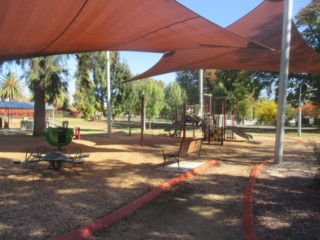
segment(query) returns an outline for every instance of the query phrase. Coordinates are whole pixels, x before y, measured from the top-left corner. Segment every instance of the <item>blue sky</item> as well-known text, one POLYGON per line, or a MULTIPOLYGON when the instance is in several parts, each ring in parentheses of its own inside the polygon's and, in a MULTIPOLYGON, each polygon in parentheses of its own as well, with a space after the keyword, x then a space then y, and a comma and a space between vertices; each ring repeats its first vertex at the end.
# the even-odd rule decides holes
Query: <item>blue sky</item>
MULTIPOLYGON (((260 4, 262 0, 192 0, 178 0, 178 2, 195 12, 213 22, 223 27, 227 26, 240 18, 260 4)), ((120 56, 122 60, 126 62, 129 66, 131 71, 134 75, 141 73, 145 71, 151 67, 161 58, 162 54, 155 53, 129 52, 120 52, 120 56)), ((293 16, 295 16, 300 9, 304 7, 312 1, 310 0, 293 0, 293 16)), ((174 81, 175 77, 175 73, 170 73, 152 77, 158 80, 161 80, 167 83, 174 81)))

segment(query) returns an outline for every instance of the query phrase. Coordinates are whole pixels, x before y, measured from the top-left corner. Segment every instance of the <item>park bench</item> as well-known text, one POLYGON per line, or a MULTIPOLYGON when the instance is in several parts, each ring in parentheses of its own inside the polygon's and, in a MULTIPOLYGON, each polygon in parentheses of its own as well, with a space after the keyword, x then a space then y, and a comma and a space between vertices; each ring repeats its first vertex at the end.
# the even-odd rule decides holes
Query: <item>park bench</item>
POLYGON ((183 139, 181 143, 178 151, 173 153, 165 153, 164 149, 163 152, 163 161, 164 159, 163 167, 165 167, 167 161, 169 161, 169 159, 174 159, 176 160, 178 164, 178 168, 180 168, 180 160, 182 159, 186 160, 188 159, 190 154, 194 153, 198 154, 198 157, 200 157, 200 154, 203 140, 202 138, 196 139, 189 139, 185 138, 187 139, 183 139))

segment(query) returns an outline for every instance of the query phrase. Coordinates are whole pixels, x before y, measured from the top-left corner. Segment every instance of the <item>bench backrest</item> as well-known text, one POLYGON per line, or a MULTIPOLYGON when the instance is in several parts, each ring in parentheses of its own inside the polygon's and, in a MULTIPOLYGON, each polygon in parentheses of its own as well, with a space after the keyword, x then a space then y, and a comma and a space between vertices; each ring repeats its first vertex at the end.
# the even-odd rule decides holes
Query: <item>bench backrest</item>
POLYGON ((188 153, 195 153, 200 151, 201 149, 202 143, 202 139, 194 139, 192 140, 191 140, 189 144, 188 153))
POLYGON ((184 139, 181 144, 180 146, 179 153, 179 157, 186 157, 191 153, 199 153, 201 149, 202 143, 202 139, 184 139))

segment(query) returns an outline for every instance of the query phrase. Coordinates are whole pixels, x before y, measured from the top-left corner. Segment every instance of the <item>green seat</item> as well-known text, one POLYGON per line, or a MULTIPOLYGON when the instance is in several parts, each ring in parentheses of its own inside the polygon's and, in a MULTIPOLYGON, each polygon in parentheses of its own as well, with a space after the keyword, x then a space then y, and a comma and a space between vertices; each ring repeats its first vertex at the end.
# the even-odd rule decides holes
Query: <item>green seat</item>
POLYGON ((45 135, 46 139, 50 145, 58 147, 60 150, 61 146, 65 146, 71 143, 74 133, 73 128, 47 128, 45 132, 45 135))

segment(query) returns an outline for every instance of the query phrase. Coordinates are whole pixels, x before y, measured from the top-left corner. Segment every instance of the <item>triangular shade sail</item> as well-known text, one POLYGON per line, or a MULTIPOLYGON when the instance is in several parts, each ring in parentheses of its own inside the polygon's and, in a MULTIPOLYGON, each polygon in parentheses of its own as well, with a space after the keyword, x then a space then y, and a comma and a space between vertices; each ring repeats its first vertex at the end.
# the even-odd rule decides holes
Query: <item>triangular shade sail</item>
POLYGON ((23 58, 56 54, 92 51, 113 50, 124 50, 158 52, 164 52, 182 49, 193 49, 203 45, 224 46, 234 48, 264 48, 264 47, 219 26, 201 17, 173 0, 0 0, 0 61, 23 58))
MULTIPOLYGON (((166 53, 158 63, 146 72, 131 79, 135 80, 170 72, 177 71, 199 69, 203 68, 208 69, 241 69, 267 71, 280 72, 281 43, 282 27, 284 5, 284 1, 266 0, 256 8, 238 21, 226 28, 237 33, 271 48, 276 51, 267 51, 259 49, 235 49, 222 47, 208 46, 210 45, 189 49, 179 50, 168 53, 166 53)), ((290 60, 290 71, 300 73, 308 72, 309 73, 320 73, 320 55, 310 48, 302 37, 293 23, 292 28, 292 34, 290 60)))

